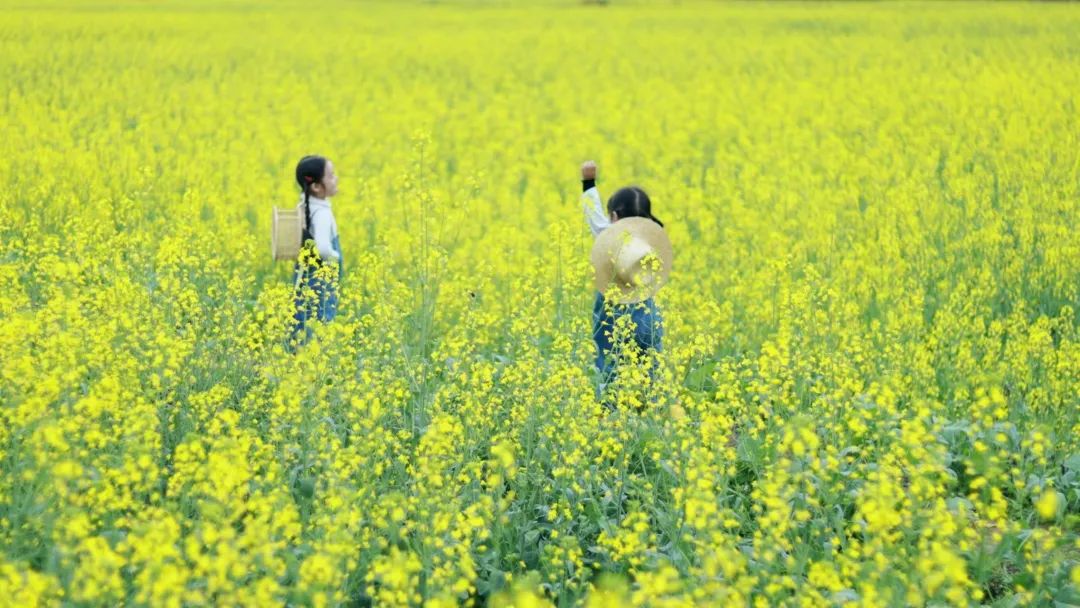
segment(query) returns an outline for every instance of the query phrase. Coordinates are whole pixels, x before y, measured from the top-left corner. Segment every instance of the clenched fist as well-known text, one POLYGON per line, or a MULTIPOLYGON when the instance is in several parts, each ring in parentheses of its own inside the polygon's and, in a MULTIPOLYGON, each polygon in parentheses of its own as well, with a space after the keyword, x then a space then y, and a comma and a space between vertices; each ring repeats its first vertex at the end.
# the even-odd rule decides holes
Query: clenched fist
POLYGON ((596 180, 597 166, 595 161, 590 160, 583 163, 581 168, 582 180, 596 180))

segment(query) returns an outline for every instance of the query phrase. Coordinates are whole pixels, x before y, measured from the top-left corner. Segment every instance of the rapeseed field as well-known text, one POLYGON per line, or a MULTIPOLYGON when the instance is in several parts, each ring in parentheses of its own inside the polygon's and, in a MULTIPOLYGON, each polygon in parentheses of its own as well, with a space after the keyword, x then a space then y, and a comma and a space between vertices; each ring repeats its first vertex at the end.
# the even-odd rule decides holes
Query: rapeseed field
POLYGON ((16 606, 1020 606, 1080 606, 1080 6, 1063 4, 844 4, 343 2, 5 0, 0 15, 0 572, 0 604, 16 606), (603 194, 632 183, 647 189, 676 250, 674 272, 659 296, 667 334, 655 378, 628 369, 624 381, 600 396, 593 368, 591 236, 582 216, 580 164, 595 158, 603 194), (344 260, 338 316, 295 353, 284 344, 292 321, 292 265, 270 259, 270 209, 297 203, 293 167, 305 153, 332 158, 341 188, 333 202, 344 260))

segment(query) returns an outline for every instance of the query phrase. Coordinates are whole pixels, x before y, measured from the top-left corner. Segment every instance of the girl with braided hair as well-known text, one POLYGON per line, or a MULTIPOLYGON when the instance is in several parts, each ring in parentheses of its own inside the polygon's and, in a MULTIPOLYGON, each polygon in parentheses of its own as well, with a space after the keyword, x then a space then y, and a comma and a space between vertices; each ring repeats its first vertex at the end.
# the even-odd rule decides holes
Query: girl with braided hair
POLYGON ((337 195, 337 179, 332 161, 320 156, 310 155, 302 158, 296 166, 296 180, 301 189, 301 208, 305 218, 302 236, 303 244, 294 272, 295 304, 294 325, 290 347, 305 343, 311 338, 311 328, 307 325, 310 319, 315 318, 325 323, 331 321, 336 316, 338 300, 338 286, 343 267, 343 261, 337 226, 331 207, 330 197, 337 195))

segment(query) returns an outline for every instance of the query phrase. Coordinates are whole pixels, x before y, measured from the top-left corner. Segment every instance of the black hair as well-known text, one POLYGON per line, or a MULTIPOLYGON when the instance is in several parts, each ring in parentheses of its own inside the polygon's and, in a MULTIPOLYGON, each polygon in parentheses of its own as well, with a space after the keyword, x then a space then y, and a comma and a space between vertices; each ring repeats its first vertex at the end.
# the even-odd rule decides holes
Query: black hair
POLYGON ((651 202, 646 192, 640 188, 635 186, 620 188, 609 199, 607 203, 608 213, 615 212, 619 218, 634 217, 644 217, 652 220, 662 227, 663 223, 651 214, 651 202))
POLYGON ((297 164, 295 173, 297 182, 303 191, 304 197, 305 226, 302 237, 304 241, 314 238, 311 229, 311 219, 309 207, 309 199, 313 185, 320 182, 325 175, 326 167, 328 162, 326 158, 318 155, 309 155, 303 157, 297 164))

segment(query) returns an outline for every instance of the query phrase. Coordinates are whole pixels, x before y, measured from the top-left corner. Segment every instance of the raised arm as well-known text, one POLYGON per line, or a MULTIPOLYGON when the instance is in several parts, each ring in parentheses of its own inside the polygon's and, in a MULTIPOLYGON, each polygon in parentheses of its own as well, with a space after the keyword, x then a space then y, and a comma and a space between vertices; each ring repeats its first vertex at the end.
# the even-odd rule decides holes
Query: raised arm
POLYGON ((596 186, 597 164, 592 160, 584 162, 581 169, 583 193, 581 199, 586 221, 594 237, 610 225, 609 217, 604 211, 604 207, 596 186))

